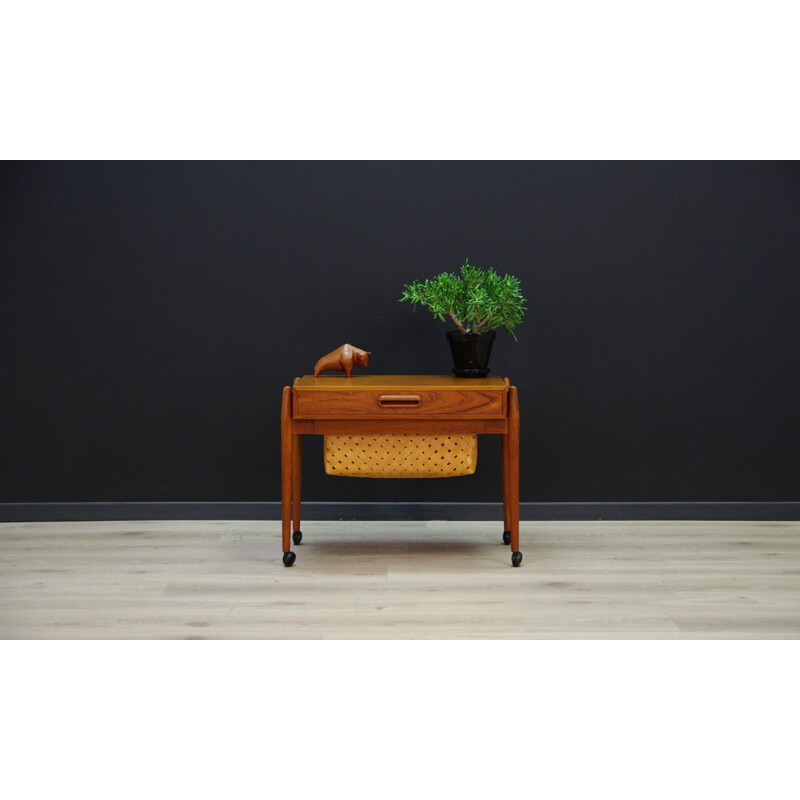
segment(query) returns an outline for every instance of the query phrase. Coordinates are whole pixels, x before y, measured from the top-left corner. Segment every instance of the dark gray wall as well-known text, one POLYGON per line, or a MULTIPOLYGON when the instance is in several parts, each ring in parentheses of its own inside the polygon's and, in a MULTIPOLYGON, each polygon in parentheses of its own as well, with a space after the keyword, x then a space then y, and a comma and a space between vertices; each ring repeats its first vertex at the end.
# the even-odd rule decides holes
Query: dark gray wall
MULTIPOLYGON (((522 501, 800 501, 800 315, 800 169, 796 163, 279 163, 230 163, 7 163, 0 165, 0 366, 0 502, 113 501, 254 501, 279 499, 279 404, 281 387, 312 368, 318 356, 346 340, 374 351, 370 373, 446 373, 451 367, 442 323, 397 301, 404 283, 469 261, 520 276, 530 309, 515 342, 501 333, 494 348, 492 371, 510 376, 519 388, 523 418, 522 501)), ((453 481, 351 481, 323 476, 318 439, 307 447, 306 498, 320 500, 463 501, 498 500, 498 443, 491 436, 482 441, 478 475, 453 481)))

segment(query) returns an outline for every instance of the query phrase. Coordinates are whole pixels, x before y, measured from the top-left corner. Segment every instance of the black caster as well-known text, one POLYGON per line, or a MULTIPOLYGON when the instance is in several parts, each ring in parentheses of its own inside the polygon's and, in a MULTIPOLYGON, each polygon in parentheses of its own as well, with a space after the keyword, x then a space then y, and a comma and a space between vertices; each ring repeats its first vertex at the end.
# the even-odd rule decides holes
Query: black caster
POLYGON ((522 559, 522 553, 518 551, 513 553, 511 559, 513 567, 517 567, 521 565, 522 559))
POLYGON ((296 554, 290 551, 283 554, 283 562, 284 566, 289 567, 293 565, 296 558, 296 554))
POLYGON ((293 543, 296 545, 301 544, 303 533, 299 530, 293 532, 292 537, 293 543))
POLYGON ((506 545, 510 545, 511 539, 511 532, 507 530, 503 532, 502 536, 503 544, 506 545))

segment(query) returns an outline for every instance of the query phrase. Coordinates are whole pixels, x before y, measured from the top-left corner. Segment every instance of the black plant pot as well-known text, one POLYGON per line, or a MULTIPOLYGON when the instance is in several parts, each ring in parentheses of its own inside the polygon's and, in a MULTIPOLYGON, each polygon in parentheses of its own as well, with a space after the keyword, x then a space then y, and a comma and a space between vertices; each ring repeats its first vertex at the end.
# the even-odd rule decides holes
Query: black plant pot
POLYGON ((460 331, 448 331, 447 335, 455 366, 453 373, 459 377, 484 377, 489 373, 488 364, 493 342, 495 338, 495 330, 477 333, 464 333, 460 331))

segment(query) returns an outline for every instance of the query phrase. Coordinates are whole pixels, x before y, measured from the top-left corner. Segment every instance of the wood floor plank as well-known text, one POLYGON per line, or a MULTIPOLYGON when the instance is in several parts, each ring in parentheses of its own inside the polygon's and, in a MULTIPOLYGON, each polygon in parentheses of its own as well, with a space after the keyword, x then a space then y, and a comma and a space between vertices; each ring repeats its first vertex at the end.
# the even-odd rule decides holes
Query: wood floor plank
POLYGON ((509 548, 501 544, 501 525, 483 522, 307 522, 293 568, 282 567, 279 522, 254 520, 9 523, 0 525, 0 637, 7 639, 546 639, 715 639, 719 638, 794 639, 800 637, 800 522, 698 522, 660 521, 530 522, 521 524, 522 567, 511 568, 509 548))

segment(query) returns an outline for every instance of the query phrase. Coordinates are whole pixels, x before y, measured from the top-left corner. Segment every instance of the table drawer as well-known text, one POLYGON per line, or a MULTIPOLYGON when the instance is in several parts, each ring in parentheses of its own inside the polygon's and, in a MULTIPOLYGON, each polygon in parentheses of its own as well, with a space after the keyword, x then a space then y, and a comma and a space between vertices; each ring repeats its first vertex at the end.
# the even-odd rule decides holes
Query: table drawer
POLYGON ((294 416, 298 419, 321 419, 448 418, 505 418, 505 391, 485 391, 464 389, 443 391, 398 391, 354 391, 342 390, 294 391, 294 416))

